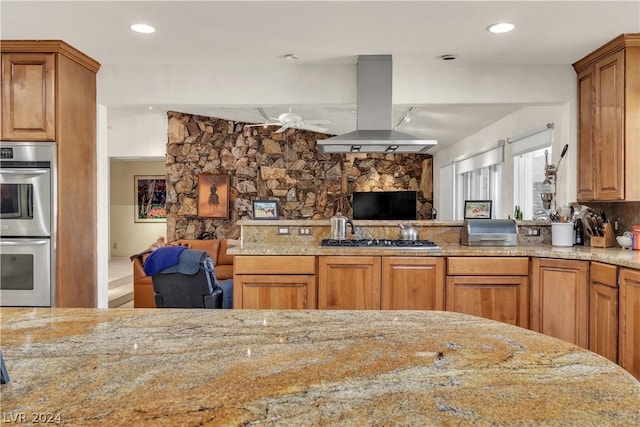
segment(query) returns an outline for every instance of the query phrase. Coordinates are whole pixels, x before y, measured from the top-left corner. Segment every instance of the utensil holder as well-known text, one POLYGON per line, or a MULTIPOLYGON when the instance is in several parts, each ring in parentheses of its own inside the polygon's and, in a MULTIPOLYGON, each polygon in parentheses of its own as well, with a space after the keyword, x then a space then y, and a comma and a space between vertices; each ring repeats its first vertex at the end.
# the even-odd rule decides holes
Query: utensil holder
POLYGON ((605 222, 604 227, 604 236, 591 236, 590 243, 591 247, 598 247, 603 248, 614 247, 616 242, 614 234, 610 224, 605 222))

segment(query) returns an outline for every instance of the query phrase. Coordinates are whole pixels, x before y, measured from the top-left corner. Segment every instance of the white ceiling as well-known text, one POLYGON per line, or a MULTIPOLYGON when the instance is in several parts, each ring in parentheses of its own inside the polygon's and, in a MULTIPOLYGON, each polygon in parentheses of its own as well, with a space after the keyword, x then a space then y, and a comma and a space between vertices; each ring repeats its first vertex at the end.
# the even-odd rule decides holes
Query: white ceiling
MULTIPOLYGON (((612 1, 381 1, 226 1, 69 1, 4 1, 0 2, 0 34, 3 39, 62 39, 105 65, 148 64, 192 64, 196 66, 224 63, 247 67, 281 63, 286 53, 297 53, 301 64, 354 64, 360 54, 392 54, 394 58, 439 62, 442 54, 456 54, 460 64, 516 64, 531 65, 550 64, 569 65, 619 34, 640 32, 640 0, 612 1), (508 20, 516 25, 516 30, 509 34, 495 35, 485 31, 488 24, 508 20), (158 31, 152 35, 138 35, 127 29, 133 22, 144 22, 154 25, 158 31)), ((427 101, 417 105, 409 123, 403 125, 402 132, 419 134, 428 128, 430 136, 438 138, 440 147, 470 135, 523 106, 516 103, 509 104, 465 105, 457 104, 433 105, 427 101)), ((269 116, 276 116, 291 107, 305 119, 328 119, 329 133, 340 134, 355 129, 354 105, 281 105, 273 104, 263 106, 269 116)), ((263 122, 257 110, 250 106, 180 105, 162 105, 162 108, 247 122, 263 122)), ((408 106, 394 106, 394 118, 402 115, 408 106)))

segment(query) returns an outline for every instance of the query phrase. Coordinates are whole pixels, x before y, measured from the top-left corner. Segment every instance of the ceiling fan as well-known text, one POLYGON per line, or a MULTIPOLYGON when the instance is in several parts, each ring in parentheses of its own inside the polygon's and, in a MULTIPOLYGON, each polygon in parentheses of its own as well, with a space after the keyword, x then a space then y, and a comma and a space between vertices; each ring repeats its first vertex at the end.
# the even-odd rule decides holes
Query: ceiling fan
POLYGON ((288 112, 280 114, 277 118, 273 117, 269 117, 261 107, 257 107, 258 110, 265 119, 265 123, 251 125, 247 125, 244 127, 267 126, 277 125, 281 127, 273 133, 280 133, 290 128, 307 130, 315 132, 325 132, 328 130, 317 125, 326 124, 331 123, 327 120, 303 120, 299 114, 293 113, 290 107, 288 112))

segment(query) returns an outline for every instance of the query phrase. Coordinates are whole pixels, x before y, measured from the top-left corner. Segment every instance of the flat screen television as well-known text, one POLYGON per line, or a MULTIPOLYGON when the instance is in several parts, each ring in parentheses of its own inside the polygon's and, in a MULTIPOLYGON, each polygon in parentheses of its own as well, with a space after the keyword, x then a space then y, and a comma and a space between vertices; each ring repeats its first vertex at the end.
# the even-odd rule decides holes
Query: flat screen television
POLYGON ((352 201, 353 211, 353 219, 370 220, 417 220, 417 191, 383 191, 381 192, 354 192, 352 201))

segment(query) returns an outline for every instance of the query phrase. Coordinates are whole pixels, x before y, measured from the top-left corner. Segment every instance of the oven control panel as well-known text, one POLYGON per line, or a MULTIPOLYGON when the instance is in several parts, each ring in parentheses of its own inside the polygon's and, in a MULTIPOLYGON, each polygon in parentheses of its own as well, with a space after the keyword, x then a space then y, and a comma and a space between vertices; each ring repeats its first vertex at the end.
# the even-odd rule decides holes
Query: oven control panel
POLYGON ((1 147, 0 150, 0 158, 3 159, 13 159, 13 148, 11 147, 1 147))

